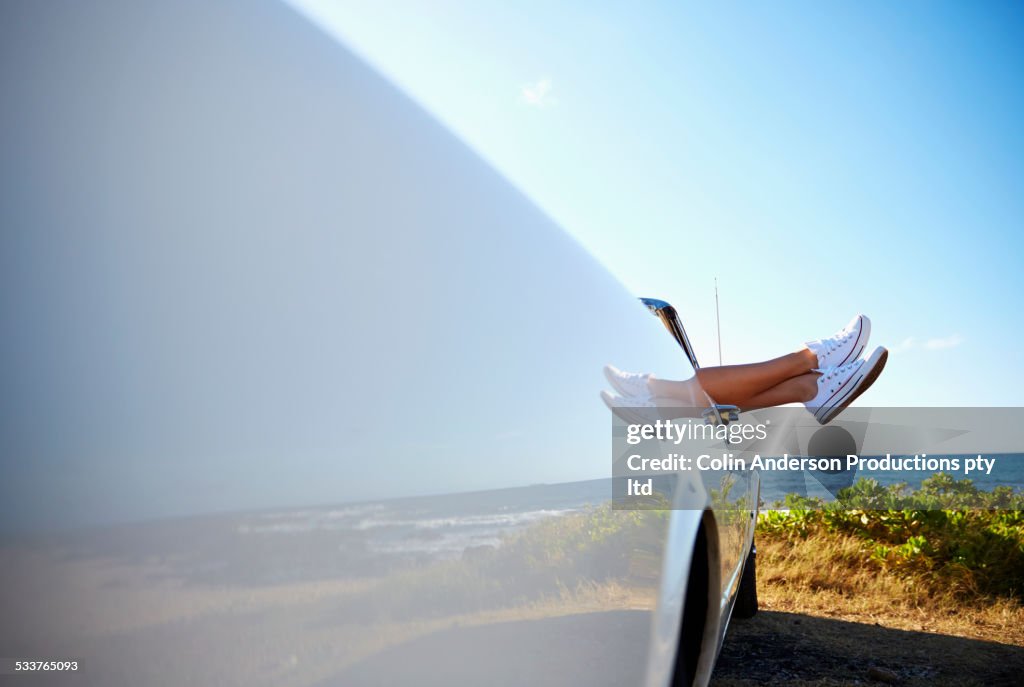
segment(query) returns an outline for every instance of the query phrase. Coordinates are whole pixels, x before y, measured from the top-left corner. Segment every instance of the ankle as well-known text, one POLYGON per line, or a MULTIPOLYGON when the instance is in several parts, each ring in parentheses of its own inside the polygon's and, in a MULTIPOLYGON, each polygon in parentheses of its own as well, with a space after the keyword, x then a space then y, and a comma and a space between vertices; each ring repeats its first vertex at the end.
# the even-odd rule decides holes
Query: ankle
POLYGON ((817 396, 818 390, 818 383, 819 373, 811 372, 800 377, 800 393, 802 397, 799 401, 804 403, 812 401, 817 396))
POLYGON ((799 366, 801 372, 809 372, 820 367, 820 362, 816 353, 809 348, 805 347, 796 354, 799 356, 800 362, 799 366))

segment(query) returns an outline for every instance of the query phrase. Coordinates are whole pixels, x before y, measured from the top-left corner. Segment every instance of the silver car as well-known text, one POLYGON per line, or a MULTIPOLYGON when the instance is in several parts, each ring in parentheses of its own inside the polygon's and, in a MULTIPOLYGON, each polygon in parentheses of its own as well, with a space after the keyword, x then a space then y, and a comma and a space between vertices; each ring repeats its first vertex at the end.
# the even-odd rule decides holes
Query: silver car
POLYGON ((752 541, 758 482, 753 474, 733 475, 731 498, 717 498, 697 479, 680 477, 654 511, 612 508, 612 416, 597 398, 604 363, 680 377, 694 372, 679 348, 681 325, 665 304, 649 303, 677 340, 592 257, 478 156, 365 64, 283 4, 269 1, 85 2, 6 2, 0 10, 2 178, 0 257, 3 476, 0 480, 0 653, 3 673, 35 672, 33 684, 147 685, 706 684, 731 615, 755 611, 752 541))

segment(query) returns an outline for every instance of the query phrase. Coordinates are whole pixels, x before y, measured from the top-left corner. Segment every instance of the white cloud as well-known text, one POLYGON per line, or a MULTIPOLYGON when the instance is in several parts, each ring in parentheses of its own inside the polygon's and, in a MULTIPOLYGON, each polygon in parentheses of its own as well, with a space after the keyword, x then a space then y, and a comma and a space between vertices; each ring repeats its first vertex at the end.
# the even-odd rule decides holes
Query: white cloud
POLYGON ((958 333, 950 336, 942 338, 933 338, 926 341, 925 348, 932 350, 939 350, 952 348, 958 346, 963 342, 963 338, 958 333))
POLYGON ((524 85, 521 89, 521 97, 523 102, 533 107, 543 107, 552 103, 553 101, 551 94, 553 87, 552 81, 548 78, 543 78, 535 82, 524 85))
POLYGON ((920 343, 913 337, 908 337, 896 345, 890 348, 890 353, 897 354, 907 352, 914 349, 922 348, 928 350, 939 350, 950 349, 958 346, 965 340, 958 334, 954 334, 946 337, 930 338, 920 343))

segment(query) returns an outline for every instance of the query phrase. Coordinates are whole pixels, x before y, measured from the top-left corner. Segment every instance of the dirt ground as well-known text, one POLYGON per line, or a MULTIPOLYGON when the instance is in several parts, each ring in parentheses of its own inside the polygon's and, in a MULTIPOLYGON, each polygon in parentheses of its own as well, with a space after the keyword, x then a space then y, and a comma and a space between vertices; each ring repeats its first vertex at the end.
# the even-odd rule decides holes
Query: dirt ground
POLYGON ((1021 687, 1024 683, 1024 647, 987 640, 890 627, 885 621, 859 622, 763 608, 753 619, 732 621, 711 684, 715 687, 738 687, 751 685, 810 686, 876 685, 1021 687))

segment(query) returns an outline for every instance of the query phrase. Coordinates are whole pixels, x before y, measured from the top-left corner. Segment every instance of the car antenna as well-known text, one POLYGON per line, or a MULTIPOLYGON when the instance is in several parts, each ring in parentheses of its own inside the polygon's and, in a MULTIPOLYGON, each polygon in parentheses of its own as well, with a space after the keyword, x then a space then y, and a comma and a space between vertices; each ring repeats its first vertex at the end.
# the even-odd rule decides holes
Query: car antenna
POLYGON ((719 299, 717 281, 717 276, 714 279, 716 313, 716 323, 718 342, 719 363, 720 367, 723 363, 722 362, 721 333, 720 328, 719 299))

